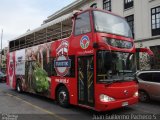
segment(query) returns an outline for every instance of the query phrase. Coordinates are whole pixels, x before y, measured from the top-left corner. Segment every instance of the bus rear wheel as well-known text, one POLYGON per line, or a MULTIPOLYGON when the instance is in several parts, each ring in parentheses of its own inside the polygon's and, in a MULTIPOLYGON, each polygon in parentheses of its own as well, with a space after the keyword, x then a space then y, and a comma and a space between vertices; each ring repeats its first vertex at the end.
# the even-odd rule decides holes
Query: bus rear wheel
POLYGON ((21 82, 22 81, 18 80, 16 86, 16 90, 18 93, 22 93, 23 92, 21 82))
POLYGON ((66 87, 63 86, 59 88, 57 94, 57 101, 60 106, 65 107, 67 107, 65 108, 69 107, 69 95, 68 91, 66 87))

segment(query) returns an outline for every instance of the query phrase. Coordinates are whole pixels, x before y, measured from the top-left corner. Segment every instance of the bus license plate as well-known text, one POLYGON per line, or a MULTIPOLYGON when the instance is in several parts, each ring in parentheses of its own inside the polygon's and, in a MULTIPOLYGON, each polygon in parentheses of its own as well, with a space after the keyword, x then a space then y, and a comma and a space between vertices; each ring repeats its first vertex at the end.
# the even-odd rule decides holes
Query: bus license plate
POLYGON ((123 101, 122 106, 127 106, 128 104, 128 102, 124 102, 123 101))

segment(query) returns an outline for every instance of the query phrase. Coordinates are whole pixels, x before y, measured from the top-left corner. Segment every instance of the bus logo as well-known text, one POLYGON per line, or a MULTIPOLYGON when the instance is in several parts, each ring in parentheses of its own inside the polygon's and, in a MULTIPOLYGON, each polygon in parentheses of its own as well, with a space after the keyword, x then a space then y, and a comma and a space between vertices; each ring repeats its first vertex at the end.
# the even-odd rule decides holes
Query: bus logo
POLYGON ((54 61, 54 67, 57 73, 57 75, 61 76, 61 77, 65 76, 68 72, 71 66, 71 61, 68 57, 68 45, 69 47, 68 41, 64 41, 66 40, 62 41, 58 48, 56 50, 57 56, 55 60, 54 61))
POLYGON ((128 91, 126 90, 124 90, 124 94, 127 95, 128 95, 128 91))
POLYGON ((88 35, 87 37, 86 35, 82 37, 80 41, 80 45, 82 49, 87 49, 89 45, 90 41, 88 35))

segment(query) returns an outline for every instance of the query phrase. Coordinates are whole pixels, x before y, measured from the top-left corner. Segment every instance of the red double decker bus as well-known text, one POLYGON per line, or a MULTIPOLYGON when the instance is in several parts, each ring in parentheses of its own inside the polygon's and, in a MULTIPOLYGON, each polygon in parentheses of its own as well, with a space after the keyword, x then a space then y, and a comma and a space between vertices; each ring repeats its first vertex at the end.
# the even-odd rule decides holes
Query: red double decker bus
MULTIPOLYGON (((57 100, 61 106, 66 107, 70 104, 86 107, 98 111, 103 111, 115 109, 134 104, 138 102, 138 84, 135 78, 136 66, 136 58, 135 53, 137 53, 130 28, 124 18, 106 11, 95 9, 89 9, 84 11, 76 12, 73 14, 68 14, 54 20, 32 31, 30 31, 10 41, 9 46, 9 50, 7 64, 7 84, 19 92, 25 91, 44 96, 57 100)), ((147 52, 152 55, 151 50, 143 49, 138 49, 138 51, 147 52)))

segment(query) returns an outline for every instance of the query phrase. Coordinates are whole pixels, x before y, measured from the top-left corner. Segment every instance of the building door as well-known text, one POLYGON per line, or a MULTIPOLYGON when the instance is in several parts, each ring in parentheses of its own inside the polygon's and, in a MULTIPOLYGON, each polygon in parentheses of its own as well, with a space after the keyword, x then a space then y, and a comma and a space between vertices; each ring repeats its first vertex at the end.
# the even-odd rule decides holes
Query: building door
POLYGON ((78 57, 78 103, 83 105, 94 106, 94 63, 93 65, 94 61, 94 57, 92 56, 85 56, 81 57, 78 57))

